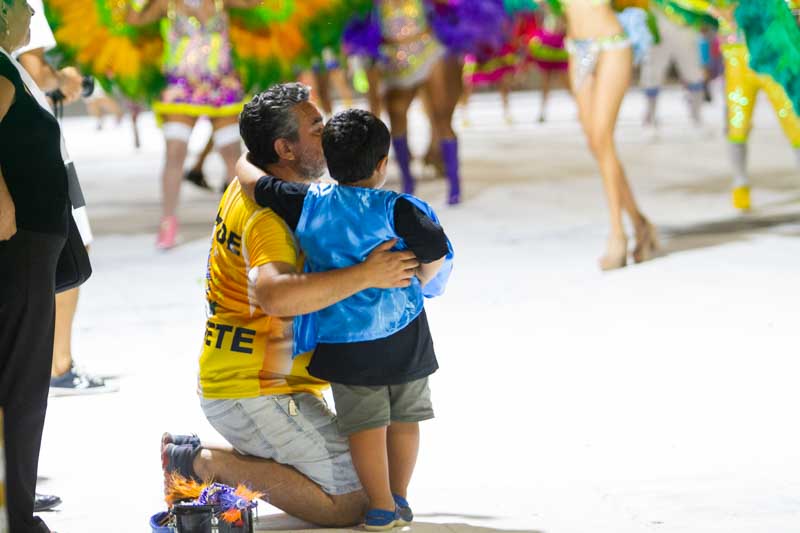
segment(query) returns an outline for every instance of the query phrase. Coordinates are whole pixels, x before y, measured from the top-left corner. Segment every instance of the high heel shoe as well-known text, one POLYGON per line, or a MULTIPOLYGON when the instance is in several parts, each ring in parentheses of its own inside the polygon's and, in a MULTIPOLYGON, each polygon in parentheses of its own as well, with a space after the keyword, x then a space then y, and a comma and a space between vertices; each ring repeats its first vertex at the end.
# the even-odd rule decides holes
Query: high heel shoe
POLYGON ((732 203, 735 208, 741 211, 749 211, 751 207, 750 191, 750 187, 746 185, 735 187, 732 191, 732 203))
POLYGON ((627 238, 624 237, 620 238, 609 238, 606 254, 599 259, 599 265, 602 271, 606 271, 621 268, 626 266, 628 253, 627 244, 627 238))
POLYGON ((160 250, 166 250, 175 247, 177 243, 178 222, 176 217, 174 216, 167 216, 162 219, 160 226, 156 244, 156 248, 160 250))
POLYGON ((651 259, 655 256, 658 249, 658 240, 656 228, 649 221, 645 220, 642 231, 637 230, 636 234, 637 240, 633 253, 633 258, 636 263, 640 263, 651 259))

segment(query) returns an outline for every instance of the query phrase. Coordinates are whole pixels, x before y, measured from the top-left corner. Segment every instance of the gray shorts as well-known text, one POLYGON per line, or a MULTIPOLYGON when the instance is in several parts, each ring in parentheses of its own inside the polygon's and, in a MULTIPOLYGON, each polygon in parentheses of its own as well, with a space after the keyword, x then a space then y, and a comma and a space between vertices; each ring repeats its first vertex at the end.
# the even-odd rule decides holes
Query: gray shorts
POLYGON ((332 383, 331 385, 337 412, 337 423, 341 434, 348 435, 360 431, 387 426, 392 422, 418 422, 434 418, 427 377, 404 384, 384 386, 356 386, 332 383))
POLYGON ((253 398, 224 400, 201 398, 201 406, 210 424, 240 453, 272 460, 295 468, 316 483, 327 493, 333 495, 348 494, 362 488, 352 463, 347 440, 337 429, 336 417, 329 409, 324 400, 311 394, 301 393, 290 395, 272 395, 253 398))

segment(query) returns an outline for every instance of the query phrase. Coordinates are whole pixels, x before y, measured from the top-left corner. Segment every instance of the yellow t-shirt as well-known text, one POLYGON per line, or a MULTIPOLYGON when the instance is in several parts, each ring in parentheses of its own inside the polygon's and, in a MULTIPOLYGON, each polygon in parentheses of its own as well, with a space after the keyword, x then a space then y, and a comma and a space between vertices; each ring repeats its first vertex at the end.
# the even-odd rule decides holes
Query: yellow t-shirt
POLYGON ((204 340, 200 357, 199 390, 203 397, 213 399, 247 398, 265 395, 307 392, 320 396, 328 384, 309 375, 306 369, 312 354, 308 353, 292 359, 292 319, 267 316, 255 300, 255 271, 249 276, 252 268, 272 262, 281 262, 295 265, 299 272, 303 261, 291 231, 282 219, 271 210, 260 207, 244 195, 237 180, 233 181, 222 198, 216 219, 208 261, 206 281, 207 319, 204 340))

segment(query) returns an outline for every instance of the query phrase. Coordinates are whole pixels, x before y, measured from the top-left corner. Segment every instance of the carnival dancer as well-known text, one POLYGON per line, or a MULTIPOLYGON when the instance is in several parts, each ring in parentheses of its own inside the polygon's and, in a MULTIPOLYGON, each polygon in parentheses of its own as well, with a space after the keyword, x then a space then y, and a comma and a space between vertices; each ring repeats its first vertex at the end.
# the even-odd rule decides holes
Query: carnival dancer
POLYGON ((162 125, 166 146, 166 157, 162 177, 163 197, 161 222, 156 245, 160 249, 172 248, 177 244, 178 222, 176 215, 177 204, 190 135, 198 117, 210 117, 213 128, 213 143, 225 162, 228 176, 234 176, 234 167, 240 153, 238 115, 243 105, 244 91, 232 61, 226 9, 232 7, 256 7, 260 0, 150 0, 139 10, 130 9, 126 21, 132 25, 144 25, 166 18, 168 28, 165 32, 165 49, 164 72, 168 81, 159 102, 153 104, 153 109, 162 125))
MULTIPOLYGON (((378 190, 385 183, 390 143, 390 132, 379 119, 365 110, 351 109, 333 116, 322 133, 322 143, 330 174, 339 184, 292 184, 267 175, 257 178, 254 195, 256 202, 280 215, 294 232, 306 260, 305 270, 311 274, 356 265, 376 246, 388 239, 398 239, 420 260, 420 267, 408 286, 391 290, 369 289, 314 313, 294 318, 294 354, 315 350, 307 370, 314 377, 331 382, 340 432, 348 437, 353 463, 370 501, 365 524, 367 531, 380 531, 407 524, 414 518, 406 496, 419 448, 419 422, 434 418, 427 377, 439 369, 423 304, 424 298, 441 295, 452 267, 452 248, 431 207, 410 195, 378 190)), ((255 178, 239 174, 244 183, 255 178)))
MULTIPOLYGON (((747 172, 747 144, 751 128, 752 116, 759 91, 764 91, 773 106, 778 120, 795 153, 798 165, 800 165, 800 120, 789 94, 771 75, 759 73, 750 66, 751 60, 748 44, 753 44, 762 49, 764 40, 780 39, 778 33, 782 30, 791 31, 789 42, 799 36, 795 22, 791 17, 789 8, 797 8, 796 2, 769 1, 755 7, 765 16, 774 17, 775 22, 769 26, 769 34, 746 34, 737 22, 740 9, 744 9, 746 4, 735 1, 681 0, 672 2, 677 7, 714 16, 719 21, 722 53, 724 60, 725 87, 727 110, 727 133, 733 174, 732 203, 736 209, 745 211, 751 208, 750 182, 747 172)), ((777 65, 783 64, 778 53, 769 60, 777 65)), ((751 10, 755 6, 746 6, 751 10)))
POLYGON ((176 244, 177 222, 175 214, 189 135, 198 117, 209 116, 214 127, 213 145, 223 155, 230 174, 240 147, 236 119, 245 93, 258 90, 277 82, 293 79, 295 69, 309 66, 311 57, 339 41, 344 24, 360 4, 369 0, 305 0, 301 2, 266 3, 260 0, 146 0, 139 9, 126 2, 101 2, 94 0, 49 0, 48 4, 61 55, 74 60, 84 71, 113 86, 122 94, 136 102, 154 102, 153 108, 164 127, 167 151, 163 174, 164 198, 162 223, 157 242, 158 248, 168 248, 176 244))
POLYGON ((656 109, 661 87, 665 82, 668 69, 674 64, 679 76, 687 91, 690 119, 695 128, 702 127, 702 108, 705 86, 705 76, 701 61, 699 28, 690 27, 669 9, 660 9, 656 2, 652 13, 657 23, 660 41, 653 46, 643 62, 640 83, 647 100, 647 105, 643 124, 655 134, 658 124, 656 109))
POLYGON ((519 33, 528 37, 526 60, 537 68, 541 76, 541 100, 538 121, 543 124, 546 120, 546 110, 554 77, 560 79, 563 86, 569 89, 568 62, 569 56, 565 48, 565 26, 563 18, 555 15, 549 5, 543 4, 541 9, 536 15, 537 20, 533 20, 532 23, 520 24, 519 33))
POLYGON ((449 186, 446 203, 457 204, 461 200, 458 148, 458 142, 452 126, 452 117, 461 92, 461 58, 465 53, 476 50, 485 42, 502 43, 504 26, 507 21, 501 0, 479 0, 452 3, 445 0, 375 0, 371 15, 358 31, 345 35, 346 41, 359 43, 355 48, 377 50, 380 62, 385 106, 390 118, 395 158, 400 168, 404 191, 411 193, 414 188, 414 178, 410 170, 411 156, 407 139, 407 113, 413 99, 422 88, 428 91, 431 99, 433 119, 432 138, 439 146, 449 186), (373 46, 365 45, 371 41, 380 43, 373 46))
POLYGON ((440 146, 449 184, 448 204, 457 204, 461 200, 457 137, 451 124, 457 98, 453 99, 450 89, 452 84, 448 76, 446 50, 433 34, 427 20, 423 0, 377 0, 376 5, 379 15, 383 40, 382 53, 387 58, 382 73, 385 106, 390 118, 395 159, 401 171, 404 192, 411 193, 414 189, 414 178, 410 170, 411 157, 407 137, 407 112, 421 85, 427 84, 434 105, 433 137, 440 139, 440 146))
MULTIPOLYGON (((631 45, 644 37, 633 31, 634 25, 627 33, 608 0, 570 0, 561 2, 567 19, 568 39, 566 44, 569 54, 571 86, 577 102, 580 120, 590 148, 599 166, 608 203, 611 229, 606 252, 598 261, 602 271, 625 267, 628 257, 628 240, 623 224, 623 211, 627 213, 634 229, 636 241, 633 251, 633 260, 638 263, 651 258, 657 247, 655 228, 644 215, 637 205, 616 150, 614 132, 620 106, 630 83, 634 52, 631 45)), ((640 27, 645 23, 642 16, 640 27)), ((637 11, 627 12, 636 15, 637 11)))

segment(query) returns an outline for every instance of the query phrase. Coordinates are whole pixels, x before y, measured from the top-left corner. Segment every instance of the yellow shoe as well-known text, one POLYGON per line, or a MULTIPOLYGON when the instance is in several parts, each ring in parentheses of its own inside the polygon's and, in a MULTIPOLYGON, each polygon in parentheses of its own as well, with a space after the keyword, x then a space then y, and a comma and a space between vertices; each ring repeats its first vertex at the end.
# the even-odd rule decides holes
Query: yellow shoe
POLYGON ((733 206, 737 209, 745 211, 751 209, 750 194, 750 186, 740 186, 736 187, 732 190, 732 200, 733 206))

